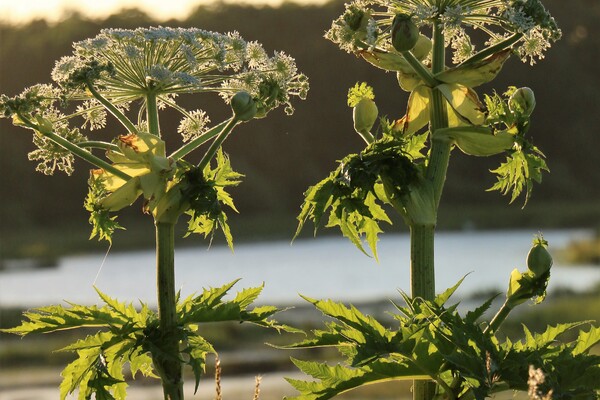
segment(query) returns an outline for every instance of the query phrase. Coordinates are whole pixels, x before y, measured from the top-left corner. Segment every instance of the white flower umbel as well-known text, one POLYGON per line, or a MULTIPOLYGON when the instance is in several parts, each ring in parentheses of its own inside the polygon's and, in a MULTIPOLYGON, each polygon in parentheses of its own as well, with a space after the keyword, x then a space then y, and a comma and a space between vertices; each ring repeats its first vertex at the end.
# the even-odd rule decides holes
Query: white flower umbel
POLYGON ((541 58, 552 42, 558 40, 562 35, 554 20, 546 10, 539 0, 377 0, 367 1, 359 0, 347 4, 344 13, 334 21, 330 30, 326 33, 326 37, 337 44, 345 51, 355 53, 376 50, 387 51, 390 47, 391 25, 395 15, 400 13, 409 15, 418 26, 424 27, 438 24, 443 29, 447 46, 454 50, 453 61, 458 64, 472 56, 473 45, 467 35, 468 31, 476 29, 490 37, 482 42, 497 44, 507 39, 507 47, 512 47, 524 61, 534 62, 536 58, 541 58))
MULTIPOLYGON (((226 82, 250 81, 258 87, 264 82, 271 82, 275 73, 279 93, 277 101, 269 101, 269 110, 284 102, 290 110, 289 98, 294 95, 305 97, 308 89, 305 77, 297 72, 294 61, 289 57, 285 59, 285 68, 281 68, 282 54, 276 54, 271 59, 258 43, 246 43, 237 33, 221 34, 193 28, 188 29, 159 27, 131 30, 105 29, 97 37, 74 43, 74 55, 62 58, 55 66, 52 77, 61 87, 71 89, 71 96, 75 99, 89 97, 84 85, 89 83, 105 98, 114 103, 131 102, 153 92, 159 99, 168 94, 185 93, 218 92, 227 100, 236 92, 237 88, 227 86, 226 82)), ((256 86, 252 92, 259 94, 256 86)))
POLYGON ((282 104, 287 114, 293 113, 292 97, 306 98, 309 87, 306 76, 298 72, 294 59, 285 53, 275 52, 271 57, 258 42, 245 42, 237 32, 222 34, 198 29, 156 27, 131 30, 115 29, 103 29, 98 36, 75 43, 73 54, 57 60, 51 75, 56 85, 35 85, 14 98, 3 96, 0 100, 0 112, 6 117, 11 117, 15 123, 38 131, 34 141, 38 148, 29 158, 40 161, 38 170, 50 174, 57 169, 72 173, 74 153, 98 167, 111 169, 89 150, 95 148, 115 151, 112 134, 109 141, 89 141, 79 134, 77 129, 92 131, 106 128, 109 114, 120 122, 127 131, 116 131, 118 135, 148 132, 161 137, 157 111, 170 108, 180 113, 182 118, 178 130, 187 145, 174 153, 176 161, 213 137, 225 125, 217 124, 218 129, 201 138, 209 129, 210 118, 203 110, 189 111, 177 104, 176 99, 179 94, 217 93, 227 104, 238 91, 250 93, 257 109, 256 117, 262 117, 282 104), (69 127, 70 120, 74 121, 78 128, 69 127))

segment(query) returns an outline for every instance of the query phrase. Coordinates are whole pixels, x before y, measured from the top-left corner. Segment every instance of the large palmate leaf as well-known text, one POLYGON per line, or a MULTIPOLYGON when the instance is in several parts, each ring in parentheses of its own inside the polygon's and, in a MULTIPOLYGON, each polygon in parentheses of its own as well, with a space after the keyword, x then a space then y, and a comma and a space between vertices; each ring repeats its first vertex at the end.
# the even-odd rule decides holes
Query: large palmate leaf
POLYGON ((144 304, 137 308, 133 304, 120 302, 97 289, 97 291, 104 305, 100 307, 71 304, 67 307, 61 306, 44 307, 23 313, 26 319, 20 326, 2 331, 24 336, 33 333, 46 333, 75 328, 98 328, 102 330, 63 348, 61 351, 74 352, 78 357, 62 371, 63 380, 60 386, 61 400, 78 390, 81 400, 90 398, 124 400, 126 396, 125 372, 127 363, 132 377, 139 373, 145 376, 156 377, 162 372, 155 361, 169 359, 178 360, 190 366, 195 377, 196 390, 205 368, 207 354, 217 354, 211 343, 198 334, 198 324, 227 321, 246 322, 265 327, 294 332, 299 330, 276 322, 270 318, 281 309, 271 306, 261 306, 249 308, 262 292, 262 286, 240 290, 230 301, 225 299, 237 280, 216 288, 207 288, 199 295, 192 295, 176 304, 178 328, 171 332, 165 332, 161 329, 157 314, 144 304), (181 353, 172 353, 165 345, 171 338, 181 343, 181 353))
POLYGON ((545 388, 560 398, 593 399, 600 386, 600 356, 589 354, 589 350, 600 341, 600 328, 593 327, 588 331, 582 331, 574 342, 560 342, 563 335, 589 323, 560 324, 539 334, 524 328, 524 339, 515 343, 508 339, 503 343, 478 320, 492 304, 493 297, 462 318, 456 305, 445 305, 463 280, 430 301, 402 294, 406 305, 396 305, 398 313, 392 314, 399 327, 393 329, 385 326, 373 318, 352 307, 337 302, 308 299, 314 306, 333 321, 326 324, 326 329, 312 331, 314 337, 286 347, 289 348, 334 347, 345 357, 345 364, 332 365, 313 361, 293 360, 297 367, 313 379, 309 381, 287 379, 300 394, 289 399, 315 400, 328 399, 344 392, 364 385, 391 380, 418 379, 433 379, 438 385, 439 394, 445 398, 468 398, 485 399, 498 392, 510 389, 527 391, 530 368, 541 368, 546 376, 545 388))

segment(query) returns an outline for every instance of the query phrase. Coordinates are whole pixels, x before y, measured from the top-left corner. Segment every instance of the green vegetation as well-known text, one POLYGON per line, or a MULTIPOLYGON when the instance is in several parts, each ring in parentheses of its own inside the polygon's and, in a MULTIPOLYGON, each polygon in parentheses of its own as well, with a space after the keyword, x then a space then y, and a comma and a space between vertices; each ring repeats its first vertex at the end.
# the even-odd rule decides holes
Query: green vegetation
MULTIPOLYGON (((384 319, 339 302, 302 297, 326 318, 325 328, 305 327, 310 333, 291 346, 274 339, 274 347, 318 351, 291 362, 311 379, 286 379, 299 393, 289 399, 324 400, 376 383, 412 381, 412 400, 480 400, 508 390, 527 391, 531 399, 597 399, 600 388, 600 358, 593 350, 600 342, 600 329, 590 320, 556 323, 534 331, 524 324, 515 339, 505 323, 531 299, 536 305, 544 302, 553 262, 542 234, 535 237, 523 271, 513 269, 500 304, 494 295, 464 314, 451 299, 463 280, 439 294, 435 285, 435 235, 451 158, 492 158, 493 164, 484 164, 485 182, 469 169, 456 186, 447 207, 488 198, 473 191, 482 186, 535 209, 533 190, 549 172, 543 141, 533 140, 536 107, 562 103, 515 82, 499 87, 491 85, 512 56, 533 66, 563 34, 541 0, 354 0, 334 22, 324 36, 345 51, 396 77, 394 84, 351 82, 345 103, 352 109, 352 124, 344 125, 342 114, 324 104, 332 99, 331 75, 344 75, 326 70, 332 59, 319 59, 320 46, 305 46, 329 93, 317 92, 318 110, 298 116, 315 124, 298 124, 302 132, 311 131, 292 149, 298 155, 272 163, 281 145, 269 135, 248 134, 238 150, 246 156, 253 147, 264 166, 279 167, 272 180, 258 181, 246 202, 286 216, 290 194, 275 196, 277 177, 287 181, 312 172, 311 161, 321 160, 325 148, 346 149, 331 173, 305 191, 296 237, 307 222, 337 229, 364 253, 378 259, 377 242, 385 227, 400 219, 410 232, 410 293, 401 293, 384 319), (353 127, 363 146, 338 138, 333 143, 322 139, 324 131, 345 132, 353 127), (390 89, 397 84, 407 100, 404 108, 390 89)), ((264 287, 246 288, 226 298, 238 280, 182 298, 175 288, 175 240, 179 218, 188 218, 184 236, 196 233, 211 241, 216 235, 233 249, 230 213, 239 211, 232 197, 243 176, 225 150, 233 131, 250 133, 248 126, 279 108, 292 115, 294 98, 306 99, 309 83, 287 52, 274 52, 272 58, 259 42, 245 42, 238 32, 219 34, 202 28, 164 27, 110 28, 89 39, 74 41, 72 55, 59 58, 51 72, 53 83, 34 84, 18 94, 0 95, 0 116, 33 133, 33 149, 9 145, 8 171, 20 173, 13 155, 24 149, 39 173, 74 175, 76 160, 94 168, 87 172, 88 193, 84 202, 92 237, 111 243, 130 216, 122 211, 135 203, 153 224, 155 250, 157 310, 123 303, 98 290, 100 305, 53 305, 26 311, 20 324, 0 331, 27 337, 33 333, 57 333, 56 344, 74 328, 88 335, 59 349, 75 356, 63 370, 59 390, 61 400, 78 391, 80 399, 125 400, 130 378, 159 379, 165 400, 184 400, 184 377, 193 378, 195 391, 212 355, 216 360, 217 399, 221 400, 217 351, 203 329, 207 324, 237 322, 289 333, 302 331, 272 319, 279 307, 253 305, 264 287), (199 94, 208 99, 197 109, 199 94)), ((41 185, 29 188, 42 199, 19 203, 23 196, 7 197, 3 235, 44 229, 63 214, 67 225, 77 221, 58 192, 62 204, 53 209, 51 186, 41 185)), ((586 168, 586 179, 561 176, 557 199, 573 206, 590 198, 575 189, 598 170, 586 168)), ((71 246, 50 252, 37 239, 12 253, 23 258, 34 255, 47 264, 71 246)), ((571 122, 578 114, 572 110, 555 136, 564 139, 559 151, 584 147, 569 133, 587 128, 571 122)), ((187 21, 209 17, 203 28, 226 27, 228 14, 198 12, 187 21)), ((308 30, 302 18, 317 9, 286 5, 276 12, 292 11, 296 28, 308 30)), ((255 26, 273 10, 233 7, 255 26)), ((79 34, 90 27, 76 15, 64 23, 79 34)), ((20 356, 14 349, 5 348, 7 358, 20 356)), ((272 369, 284 365, 277 360, 269 360, 272 369)), ((484 215, 497 206, 492 202, 483 209, 484 215)), ((53 28, 44 25, 44 42, 53 28)), ((334 2, 318 11, 336 9, 334 2)))

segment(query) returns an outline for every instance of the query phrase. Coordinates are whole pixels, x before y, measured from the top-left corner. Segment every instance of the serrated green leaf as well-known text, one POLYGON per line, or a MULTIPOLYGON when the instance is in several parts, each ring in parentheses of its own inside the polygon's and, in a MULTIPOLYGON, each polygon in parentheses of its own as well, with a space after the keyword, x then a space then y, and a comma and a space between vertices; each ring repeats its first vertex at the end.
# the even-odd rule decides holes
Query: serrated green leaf
POLYGON ((242 291, 238 292, 234 300, 235 303, 239 304, 241 308, 246 308, 256 300, 261 293, 264 288, 264 282, 263 285, 256 287, 243 289, 242 291))
POLYGON ((455 285, 447 289, 442 293, 436 296, 435 300, 434 301, 436 305, 440 306, 440 307, 445 305, 445 304, 449 299, 456 291, 462 283, 466 278, 466 275, 458 281, 455 285))
POLYGON ((134 379, 137 373, 141 373, 144 377, 157 377, 154 373, 152 363, 152 357, 141 348, 135 348, 128 356, 131 374, 134 379))
POLYGON ((498 181, 487 191, 498 190, 504 195, 512 192, 510 202, 512 203, 525 189, 525 205, 531 195, 534 182, 541 182, 542 176, 542 171, 549 171, 549 170, 543 158, 543 154, 536 148, 532 146, 530 152, 520 151, 515 151, 507 157, 507 161, 491 172, 497 175, 498 181))
POLYGON ((498 294, 492 297, 485 302, 480 306, 475 309, 475 310, 467 312, 465 319, 466 324, 475 324, 491 306, 493 303, 493 301, 500 295, 498 294))
POLYGON ((87 387, 87 382, 90 378, 92 366, 97 362, 99 354, 99 350, 93 349, 92 350, 82 351, 77 359, 69 364, 67 366, 61 373, 63 379, 59 387, 60 391, 60 399, 63 400, 70 394, 83 384, 87 387))
POLYGON ((212 345, 202 337, 197 335, 192 335, 187 338, 187 347, 182 351, 189 356, 189 360, 186 363, 191 366, 195 379, 195 386, 194 393, 196 393, 198 388, 200 379, 203 373, 205 373, 206 357, 207 354, 216 354, 216 352, 212 345))
POLYGON ((584 331, 583 330, 579 332, 579 336, 575 342, 576 344, 573 350, 573 355, 577 355, 585 353, 597 344, 600 343, 600 327, 596 327, 592 326, 588 332, 584 331))
POLYGON ((326 400, 348 391, 364 385, 393 380, 403 380, 422 379, 426 377, 419 368, 413 365, 384 361, 378 361, 360 368, 350 368, 339 365, 331 366, 321 363, 303 361, 292 359, 295 365, 306 374, 319 381, 303 381, 285 378, 289 383, 301 393, 300 396, 285 397, 289 400, 326 400))

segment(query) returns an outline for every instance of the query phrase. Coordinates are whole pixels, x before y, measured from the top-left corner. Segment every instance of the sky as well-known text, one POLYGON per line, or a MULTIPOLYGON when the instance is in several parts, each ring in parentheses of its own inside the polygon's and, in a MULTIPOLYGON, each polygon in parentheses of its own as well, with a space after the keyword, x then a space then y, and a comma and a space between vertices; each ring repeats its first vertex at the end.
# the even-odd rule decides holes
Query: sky
MULTIPOLYGON (((141 9, 153 17, 166 20, 171 18, 184 19, 190 11, 199 5, 205 5, 217 2, 216 0, 0 0, 0 21, 18 24, 27 22, 33 19, 44 18, 52 22, 59 21, 65 12, 76 10, 85 15, 92 17, 103 17, 119 11, 121 9, 135 7, 141 9)), ((223 0, 224 3, 267 5, 277 6, 286 0, 223 0)), ((302 4, 321 4, 326 0, 291 0, 291 2, 302 4)))

